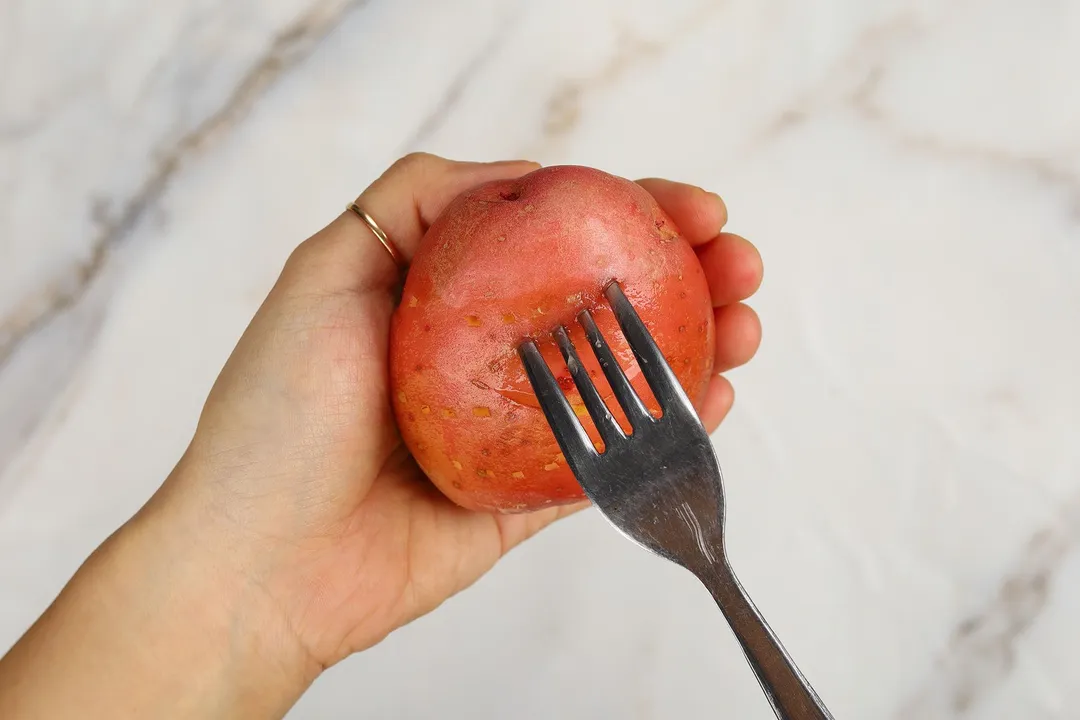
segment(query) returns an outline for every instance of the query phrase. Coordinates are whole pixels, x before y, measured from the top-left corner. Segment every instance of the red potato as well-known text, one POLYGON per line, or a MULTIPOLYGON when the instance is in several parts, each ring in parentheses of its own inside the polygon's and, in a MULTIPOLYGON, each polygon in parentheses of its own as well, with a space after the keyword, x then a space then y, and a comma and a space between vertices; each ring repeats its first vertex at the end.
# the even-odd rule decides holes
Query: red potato
POLYGON ((550 333, 557 325, 565 325, 604 398, 628 432, 629 428, 575 318, 582 309, 589 309, 639 393, 654 412, 659 412, 602 293, 608 282, 619 281, 698 409, 712 373, 714 334, 709 288, 695 253, 652 197, 637 184, 590 168, 555 165, 513 180, 489 183, 466 192, 454 200, 428 230, 414 258, 391 327, 390 372, 394 410, 406 446, 435 485, 455 503, 470 509, 521 513, 585 498, 542 415, 516 350, 524 337, 535 339, 591 438, 603 447, 550 333))

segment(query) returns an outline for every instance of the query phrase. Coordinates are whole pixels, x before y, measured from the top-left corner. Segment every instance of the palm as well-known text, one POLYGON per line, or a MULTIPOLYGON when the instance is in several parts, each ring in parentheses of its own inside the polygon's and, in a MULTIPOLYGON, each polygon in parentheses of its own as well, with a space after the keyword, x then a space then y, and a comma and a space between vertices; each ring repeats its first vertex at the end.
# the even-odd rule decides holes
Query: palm
POLYGON ((428 612, 481 577, 512 547, 571 510, 563 507, 528 515, 495 515, 464 510, 450 502, 433 487, 404 452, 398 452, 375 481, 363 502, 358 506, 340 535, 330 541, 333 550, 323 555, 321 582, 334 591, 325 595, 328 613, 322 615, 322 622, 333 626, 329 636, 342 638, 341 644, 331 652, 331 662, 376 642, 390 630, 428 612))
MULTIPOLYGON (((244 413, 245 400, 226 371, 206 412, 228 411, 233 428, 236 414, 260 416, 260 423, 239 443, 241 447, 260 446, 269 467, 291 466, 289 473, 258 477, 259 488, 270 503, 301 509, 292 519, 291 558, 286 565, 297 574, 274 579, 275 588, 319 588, 304 605, 290 611, 303 620, 293 623, 312 655, 327 665, 376 642, 393 628, 427 612, 486 573, 507 550, 574 508, 556 508, 529 515, 501 515, 466 511, 448 500, 431 485, 404 449, 389 414, 386 357, 390 306, 384 295, 367 293, 283 299, 284 314, 305 317, 305 327, 297 333, 259 333, 259 317, 236 349, 239 356, 292 358, 293 372, 282 373, 280 364, 267 365, 255 383, 289 400, 268 415, 263 408, 244 413), (272 477, 288 478, 277 486, 272 477), (298 428, 293 419, 305 418, 298 428)), ((253 478, 240 473, 229 480, 238 486, 253 483, 253 478)), ((273 517, 275 512, 262 507, 256 517, 273 517)), ((239 487, 235 494, 248 494, 247 488, 239 487)))

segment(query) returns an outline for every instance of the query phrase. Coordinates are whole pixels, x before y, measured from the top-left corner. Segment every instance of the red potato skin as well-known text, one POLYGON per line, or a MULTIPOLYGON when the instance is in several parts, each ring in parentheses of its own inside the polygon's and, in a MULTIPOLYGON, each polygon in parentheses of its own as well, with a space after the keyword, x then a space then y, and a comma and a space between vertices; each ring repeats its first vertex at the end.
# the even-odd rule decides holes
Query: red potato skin
POLYGON ((582 166, 552 166, 512 180, 489 183, 463 193, 450 204, 427 231, 412 263, 391 325, 390 374, 393 407, 404 442, 421 468, 444 494, 463 508, 500 512, 528 512, 585 498, 538 406, 516 349, 525 337, 536 341, 591 437, 603 448, 550 333, 557 325, 566 325, 585 365, 626 430, 630 430, 575 319, 580 310, 589 309, 639 392, 653 411, 659 413, 602 293, 609 282, 619 281, 698 409, 712 373, 714 332, 709 288, 695 253, 652 197, 636 183, 582 166))

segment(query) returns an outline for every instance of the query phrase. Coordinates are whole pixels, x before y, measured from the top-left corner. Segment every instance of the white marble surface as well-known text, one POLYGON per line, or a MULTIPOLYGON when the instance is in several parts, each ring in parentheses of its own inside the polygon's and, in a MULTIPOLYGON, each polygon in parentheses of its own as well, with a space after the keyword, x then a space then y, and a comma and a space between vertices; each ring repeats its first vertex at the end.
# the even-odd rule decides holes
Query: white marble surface
MULTIPOLYGON (((590 164, 627 176, 666 175, 716 188, 728 199, 733 228, 760 243, 768 275, 756 301, 766 335, 758 360, 732 375, 740 399, 715 439, 727 475, 731 553, 745 584, 839 718, 1025 720, 1074 718, 1080 701, 1080 552, 1080 82, 1080 1, 826 0, 544 0, 302 0, 70 3, 59 0, 14 0, 0 5, 0 649, 17 639, 91 550, 152 492, 185 446, 210 383, 289 251, 399 155, 415 148, 476 160, 507 157, 590 164)), ((328 672, 295 710, 293 718, 767 718, 771 715, 720 616, 689 576, 636 549, 589 512, 519 549, 477 587, 370 651, 328 672)))

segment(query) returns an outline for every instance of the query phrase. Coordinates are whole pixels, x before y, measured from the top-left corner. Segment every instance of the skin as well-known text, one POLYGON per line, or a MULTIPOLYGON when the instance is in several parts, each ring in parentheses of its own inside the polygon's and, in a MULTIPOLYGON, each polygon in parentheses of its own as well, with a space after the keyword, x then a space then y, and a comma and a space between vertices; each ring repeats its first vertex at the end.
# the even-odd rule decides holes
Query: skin
MULTIPOLYGON (((390 406, 387 373, 388 334, 398 272, 389 256, 355 215, 344 213, 296 249, 213 386, 191 444, 159 491, 88 559, 41 618, 0 661, 0 718, 281 718, 326 667, 370 646, 474 582, 511 548, 581 505, 510 516, 465 510, 434 489, 402 448, 390 406)), ((675 221, 702 261, 715 309, 715 368, 719 373, 749 361, 760 341, 760 325, 752 310, 741 304, 761 283, 761 260, 751 243, 722 231, 727 212, 720 198, 697 188, 656 178, 640 182, 675 221)), ((458 163, 427 155, 409 155, 394 165, 357 200, 410 258, 426 228, 454 196, 481 183, 520 176, 538 167, 528 162, 458 163)), ((700 414, 710 431, 718 425, 734 401, 731 384, 719 374, 710 379, 700 414)))

